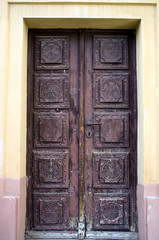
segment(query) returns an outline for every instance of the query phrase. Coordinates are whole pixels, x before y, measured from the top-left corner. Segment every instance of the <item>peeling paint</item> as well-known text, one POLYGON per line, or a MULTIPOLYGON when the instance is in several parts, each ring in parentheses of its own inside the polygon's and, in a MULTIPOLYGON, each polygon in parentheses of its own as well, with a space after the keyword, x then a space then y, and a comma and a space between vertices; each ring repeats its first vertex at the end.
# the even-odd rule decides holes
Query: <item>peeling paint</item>
POLYGON ((152 205, 149 205, 148 207, 148 211, 150 211, 152 209, 152 205))
POLYGON ((150 215, 147 215, 147 222, 151 221, 150 220, 150 215))

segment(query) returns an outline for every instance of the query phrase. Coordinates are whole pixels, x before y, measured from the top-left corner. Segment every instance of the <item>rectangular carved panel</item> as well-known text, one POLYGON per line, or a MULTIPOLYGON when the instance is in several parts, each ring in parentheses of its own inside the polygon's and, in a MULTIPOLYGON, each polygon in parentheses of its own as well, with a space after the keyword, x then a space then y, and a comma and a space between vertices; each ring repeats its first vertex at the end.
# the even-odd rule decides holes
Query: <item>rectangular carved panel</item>
POLYGON ((35 135, 34 142, 34 146, 37 147, 66 147, 68 146, 69 138, 69 131, 68 114, 61 113, 57 114, 39 113, 40 114, 34 114, 34 137, 35 135))
POLYGON ((107 113, 95 114, 95 124, 99 124, 94 127, 94 141, 95 147, 128 147, 129 145, 129 114, 127 113, 118 112, 114 113, 115 112, 111 112, 107 113))
POLYGON ((68 186, 68 153, 58 152, 46 152, 48 153, 41 152, 37 152, 39 153, 34 153, 33 157, 34 161, 34 187, 37 188, 67 188, 68 186))
POLYGON ((68 69, 69 65, 69 41, 68 37, 64 36, 56 36, 52 37, 50 36, 47 36, 43 37, 36 37, 35 40, 35 68, 38 70, 60 69, 68 69))
POLYGON ((118 73, 94 73, 94 107, 97 108, 128 108, 129 106, 129 99, 128 78, 128 74, 118 73))
POLYGON ((98 230, 99 229, 108 230, 106 229, 113 230, 117 229, 120 230, 124 230, 129 229, 129 195, 127 194, 115 194, 111 193, 107 194, 106 193, 100 194, 96 193, 95 195, 94 193, 94 229, 98 230))
POLYGON ((59 230, 66 229, 68 228, 69 218, 69 207, 68 194, 64 193, 60 194, 56 193, 46 193, 48 194, 42 193, 44 194, 34 194, 34 229, 37 230, 59 230))
POLYGON ((93 158, 93 184, 94 188, 128 188, 129 186, 129 153, 115 153, 111 152, 109 153, 94 153, 93 158))
POLYGON ((65 74, 43 74, 37 75, 37 73, 34 77, 34 107, 37 108, 68 108, 69 106, 69 75, 65 74))
POLYGON ((105 35, 101 36, 94 36, 93 45, 93 61, 94 69, 127 69, 128 67, 128 41, 127 36, 114 35, 110 35, 108 36, 105 35))

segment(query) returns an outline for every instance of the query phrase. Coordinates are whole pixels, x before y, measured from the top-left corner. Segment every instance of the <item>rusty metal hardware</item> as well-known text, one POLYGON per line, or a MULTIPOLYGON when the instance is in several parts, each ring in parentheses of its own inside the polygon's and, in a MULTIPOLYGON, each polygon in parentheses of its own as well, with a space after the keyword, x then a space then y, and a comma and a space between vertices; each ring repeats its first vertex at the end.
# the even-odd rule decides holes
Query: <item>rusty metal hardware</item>
POLYGON ((91 138, 92 136, 92 126, 99 126, 102 124, 100 123, 86 123, 85 127, 87 127, 85 133, 87 138, 91 138))
POLYGON ((79 222, 78 225, 78 239, 84 239, 85 237, 85 223, 83 222, 79 222))
POLYGON ((87 123, 86 126, 96 126, 101 125, 101 123, 87 123))

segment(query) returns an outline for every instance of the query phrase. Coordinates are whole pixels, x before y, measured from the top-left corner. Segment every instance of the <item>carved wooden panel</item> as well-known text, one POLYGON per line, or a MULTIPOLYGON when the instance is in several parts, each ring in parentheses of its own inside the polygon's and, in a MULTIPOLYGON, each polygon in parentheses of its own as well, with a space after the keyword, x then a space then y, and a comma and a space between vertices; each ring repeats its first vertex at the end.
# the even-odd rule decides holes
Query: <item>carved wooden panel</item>
POLYGON ((38 113, 34 114, 34 146, 37 147, 66 147, 68 146, 69 138, 69 131, 68 114, 62 113, 53 114, 45 113, 38 113))
POLYGON ((48 194, 42 193, 44 194, 34 194, 34 229, 37 230, 59 230, 66 229, 68 228, 69 218, 69 210, 68 205, 69 207, 68 195, 64 193, 60 194, 56 193, 46 193, 48 194))
POLYGON ((34 77, 34 107, 37 108, 68 108, 69 106, 69 75, 65 74, 41 74, 37 75, 37 73, 34 77))
POLYGON ((136 219, 135 207, 136 199, 135 195, 136 187, 136 103, 135 56, 134 52, 135 46, 131 44, 135 36, 128 31, 85 30, 41 30, 29 31, 29 44, 33 42, 29 50, 28 105, 27 134, 28 138, 27 171, 29 189, 27 194, 28 198, 27 220, 29 231, 45 231, 49 234, 49 230, 59 237, 74 233, 77 238, 91 233, 94 240, 99 233, 106 231, 136 231, 135 223, 136 219), (85 223, 79 221, 80 215, 84 215, 85 223))
POLYGON ((93 156, 93 184, 94 188, 128 188, 129 186, 129 153, 118 153, 108 152, 106 153, 94 153, 93 156))
POLYGON ((46 152, 48 153, 43 152, 34 153, 33 159, 34 161, 34 187, 37 188, 67 188, 68 186, 68 153, 58 152, 46 152))
MULTIPOLYGON (((85 167, 85 190, 86 188, 85 198, 86 224, 88 231, 92 231, 91 236, 95 239, 99 231, 101 235, 106 231, 118 231, 120 236, 121 231, 136 231, 136 167, 136 104, 135 55, 135 47, 132 43, 134 36, 125 31, 116 32, 112 30, 109 31, 99 30, 94 34, 92 30, 88 30, 85 43, 85 57, 86 61, 84 62, 86 87, 85 88, 85 96, 84 100, 85 106, 85 157, 84 161, 85 167)), ((110 237, 114 237, 112 232, 110 237)))
POLYGON ((93 61, 94 69, 127 69, 128 67, 128 41, 127 36, 113 35, 107 35, 109 36, 104 35, 102 36, 94 36, 93 45, 93 61))
POLYGON ((129 91, 128 74, 120 73, 94 73, 94 107, 97 108, 128 108, 129 106, 129 91))
POLYGON ((55 37, 48 36, 44 37, 36 37, 35 42, 35 68, 38 70, 58 69, 67 69, 69 66, 69 40, 67 36, 53 36, 55 37))
POLYGON ((105 194, 107 193, 100 194, 96 193, 95 195, 94 193, 94 209, 93 207, 94 213, 94 229, 103 229, 108 230, 106 229, 113 230, 117 229, 120 230, 125 230, 129 228, 129 195, 127 194, 118 194, 120 193, 112 194, 105 194))
POLYGON ((129 114, 120 112, 116 113, 112 112, 107 113, 95 114, 95 123, 99 125, 95 125, 94 130, 94 143, 95 147, 128 147, 129 145, 129 114))

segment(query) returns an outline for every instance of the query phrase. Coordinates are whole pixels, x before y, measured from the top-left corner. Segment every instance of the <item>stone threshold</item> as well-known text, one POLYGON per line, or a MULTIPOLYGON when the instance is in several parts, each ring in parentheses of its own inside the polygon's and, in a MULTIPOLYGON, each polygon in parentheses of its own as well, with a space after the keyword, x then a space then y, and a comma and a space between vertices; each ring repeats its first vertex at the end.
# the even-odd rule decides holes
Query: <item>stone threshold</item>
MULTIPOLYGON (((100 239, 107 240, 139 240, 137 232, 127 232, 113 231, 115 232, 109 231, 89 231, 87 232, 86 233, 86 238, 83 240, 96 240, 100 239)), ((69 240, 67 239, 77 240, 78 238, 78 234, 77 232, 69 231, 71 232, 65 231, 62 232, 58 231, 54 232, 48 231, 27 231, 25 235, 25 240, 45 240, 52 239, 69 240)))

